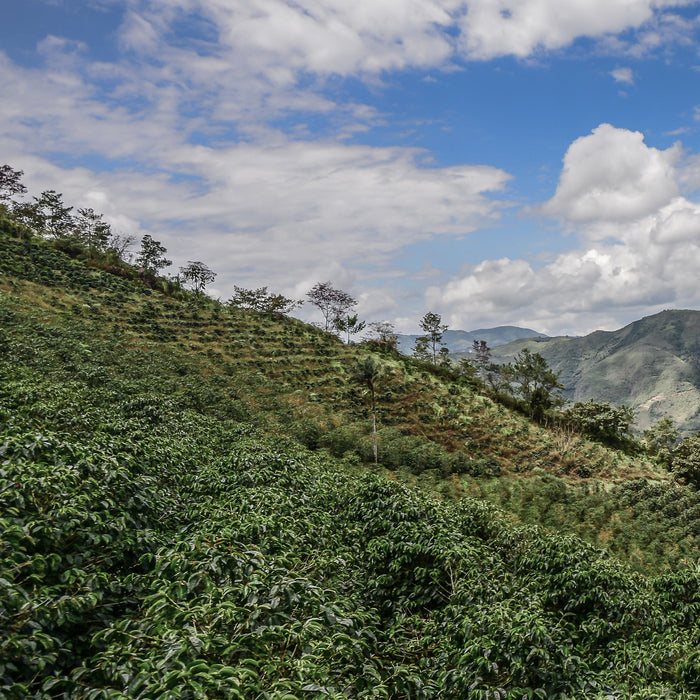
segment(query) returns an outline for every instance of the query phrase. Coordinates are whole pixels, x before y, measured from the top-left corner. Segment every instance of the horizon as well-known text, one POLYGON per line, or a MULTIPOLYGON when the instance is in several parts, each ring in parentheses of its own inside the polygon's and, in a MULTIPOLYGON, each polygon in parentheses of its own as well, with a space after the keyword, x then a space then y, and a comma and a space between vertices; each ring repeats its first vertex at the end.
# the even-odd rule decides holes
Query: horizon
POLYGON ((66 204, 100 210, 118 234, 151 235, 166 246, 176 268, 189 259, 203 259, 218 275, 210 294, 226 300, 236 286, 265 287, 299 299, 318 281, 327 280, 355 296, 363 319, 391 321, 402 334, 414 334, 425 311, 436 311, 451 328, 529 327, 552 337, 615 329, 668 308, 700 308, 700 108, 693 85, 700 86, 700 0, 595 0, 584 7, 574 0, 391 0, 376 2, 221 0, 26 0, 5 9, 0 30, 1 160, 24 173, 30 196, 51 188, 63 193, 66 204))

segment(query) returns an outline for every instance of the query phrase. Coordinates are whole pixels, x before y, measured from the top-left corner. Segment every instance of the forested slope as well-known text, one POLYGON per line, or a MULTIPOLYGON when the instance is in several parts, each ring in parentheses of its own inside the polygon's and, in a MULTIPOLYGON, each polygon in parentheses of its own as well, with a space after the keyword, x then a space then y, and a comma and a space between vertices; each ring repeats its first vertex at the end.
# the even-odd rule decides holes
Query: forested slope
MULTIPOLYGON (((648 576, 573 536, 529 527, 465 492, 494 489, 497 472, 509 490, 539 484, 518 506, 541 499, 543 484, 555 490, 570 484, 560 502, 571 511, 585 502, 575 497, 581 467, 616 480, 631 493, 658 488, 658 499, 677 492, 692 500, 693 490, 626 478, 645 475, 658 478, 651 466, 576 438, 557 453, 558 438, 459 384, 391 355, 375 355, 386 373, 381 406, 383 468, 372 468, 366 401, 349 370, 369 349, 348 346, 292 319, 270 319, 224 307, 194 294, 174 299, 69 258, 41 241, 17 240, 6 233, 0 236, 0 696, 11 698, 489 698, 695 697, 700 691, 699 573, 678 560, 664 575, 648 576), (395 474, 429 487, 443 483, 442 499, 389 478, 395 474)), ((587 489, 590 497, 616 512, 603 492, 587 489)), ((696 549, 692 538, 686 542, 690 559, 696 549)))
POLYGON ((597 331, 581 338, 565 337, 521 340, 496 348, 492 356, 499 362, 510 360, 523 346, 541 354, 558 374, 565 387, 565 395, 572 400, 592 400, 633 407, 639 429, 647 428, 664 416, 670 416, 686 435, 700 430, 700 311, 686 310, 667 310, 634 322, 616 331, 597 331))

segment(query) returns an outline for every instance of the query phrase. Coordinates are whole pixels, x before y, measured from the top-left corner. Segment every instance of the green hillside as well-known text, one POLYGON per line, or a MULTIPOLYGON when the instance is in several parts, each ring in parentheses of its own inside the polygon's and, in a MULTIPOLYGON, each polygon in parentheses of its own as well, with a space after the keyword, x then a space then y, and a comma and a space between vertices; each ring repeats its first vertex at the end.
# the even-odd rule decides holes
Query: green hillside
POLYGON ((199 294, 170 289, 169 296, 142 284, 132 269, 99 270, 72 250, 72 257, 4 220, 0 225, 0 698, 230 698, 290 700, 297 698, 692 698, 700 692, 699 496, 693 488, 678 485, 642 454, 617 452, 569 433, 537 426, 464 383, 459 376, 368 345, 350 346, 300 321, 230 308, 199 294), (354 369, 370 356, 378 365, 379 465, 373 465, 370 404, 354 369))
POLYGON ((597 331, 583 337, 562 337, 521 340, 495 348, 492 357, 497 362, 507 362, 524 346, 543 355, 550 367, 559 373, 566 397, 574 401, 594 400, 619 405, 627 405, 634 409, 638 428, 645 429, 664 416, 670 416, 685 434, 700 431, 700 311, 670 310, 642 319, 614 332, 597 331))

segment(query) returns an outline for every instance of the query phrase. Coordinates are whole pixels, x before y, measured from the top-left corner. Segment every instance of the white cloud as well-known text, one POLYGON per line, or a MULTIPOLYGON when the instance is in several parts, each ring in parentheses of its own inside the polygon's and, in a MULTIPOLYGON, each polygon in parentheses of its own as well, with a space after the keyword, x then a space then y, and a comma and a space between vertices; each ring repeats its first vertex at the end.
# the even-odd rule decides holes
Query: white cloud
POLYGON ((632 69, 628 67, 620 67, 611 71, 610 74, 616 82, 630 85, 634 85, 634 73, 632 69))
POLYGON ((678 190, 678 175, 675 167, 682 153, 678 145, 663 151, 645 146, 643 134, 602 124, 590 134, 574 141, 565 155, 563 169, 555 195, 543 208, 544 213, 578 223, 599 220, 625 221, 649 214, 670 201, 678 190))
POLYGON ((568 45, 579 37, 601 38, 620 33, 628 29, 639 28, 655 19, 655 13, 664 8, 689 4, 683 1, 624 0, 535 0, 469 0, 468 10, 460 22, 462 33, 460 45, 465 54, 472 58, 487 59, 510 54, 525 58, 536 51, 558 49, 568 45))
POLYGON ((217 41, 200 41, 200 46, 232 65, 243 66, 248 74, 261 76, 277 87, 293 84, 299 74, 330 75, 367 75, 413 67, 440 67, 457 57, 482 60, 508 55, 524 58, 537 52, 563 48, 582 36, 608 40, 627 29, 640 30, 636 44, 619 43, 619 50, 642 54, 670 42, 687 40, 689 22, 669 13, 668 9, 690 4, 692 0, 475 0, 302 0, 171 0, 133 0, 133 9, 122 32, 124 45, 136 51, 152 53, 166 33, 169 22, 204 17, 217 41))
POLYGON ((550 263, 537 267, 525 260, 504 259, 484 262, 442 286, 429 289, 427 297, 430 307, 443 314, 452 327, 474 328, 483 323, 523 324, 544 332, 586 333, 600 326, 614 328, 646 314, 669 307, 687 308, 700 306, 697 272, 700 267, 700 204, 677 193, 685 165, 677 148, 661 151, 645 145, 641 134, 602 125, 590 135, 576 140, 569 148, 555 197, 542 208, 547 214, 559 216, 574 225, 580 246, 556 256, 550 263))
POLYGON ((33 194, 47 188, 60 189, 70 204, 94 206, 126 232, 149 232, 163 241, 174 256, 211 260, 220 270, 219 287, 248 281, 291 289, 303 278, 327 278, 329 268, 335 265, 339 275, 356 276, 370 264, 384 270, 393 256, 407 245, 436 236, 461 235, 498 216, 502 205, 492 197, 503 189, 510 178, 504 171, 486 166, 426 167, 423 151, 398 147, 380 148, 327 141, 293 140, 279 132, 263 131, 260 139, 211 147, 189 144, 167 92, 160 93, 149 109, 110 108, 77 73, 49 73, 17 68, 0 56, 0 89, 7 98, 0 103, 0 149, 12 165, 23 169, 33 194), (41 152, 31 155, 35 143, 49 143, 54 152, 79 153, 88 165, 94 154, 122 163, 111 171, 94 172, 87 166, 59 169, 41 152))

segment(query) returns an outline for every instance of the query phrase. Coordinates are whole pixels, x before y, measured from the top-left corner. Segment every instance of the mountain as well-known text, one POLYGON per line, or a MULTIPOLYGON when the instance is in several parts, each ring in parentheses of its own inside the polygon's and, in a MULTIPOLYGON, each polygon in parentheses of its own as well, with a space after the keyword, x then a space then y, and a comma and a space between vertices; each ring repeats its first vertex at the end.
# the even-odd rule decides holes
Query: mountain
POLYGON ((494 348, 491 358, 497 362, 509 362, 519 350, 526 347, 541 354, 559 375, 567 398, 573 401, 593 400, 618 405, 628 405, 634 409, 638 427, 642 429, 669 415, 685 434, 700 431, 700 310, 667 310, 634 322, 616 331, 597 331, 582 337, 558 337, 520 340, 494 348))
POLYGON ((471 386, 449 370, 432 368, 372 343, 351 345, 298 320, 226 306, 166 279, 144 280, 133 267, 70 242, 48 240, 0 217, 0 697, 12 700, 59 698, 251 698, 406 698, 452 700, 481 697, 696 698, 700 671, 696 644, 700 636, 700 492, 678 483, 638 448, 624 452, 532 422, 471 386), (379 415, 379 464, 373 464, 371 408, 379 415), (360 370, 376 367, 370 388, 360 370))
MULTIPOLYGON (((545 336, 531 329, 512 326, 501 326, 493 328, 481 329, 471 331, 457 330, 446 330, 443 336, 443 342, 451 354, 469 352, 474 340, 484 340, 490 348, 506 344, 519 339, 545 336)), ((412 352, 418 335, 399 335, 399 351, 410 356, 412 352)))

